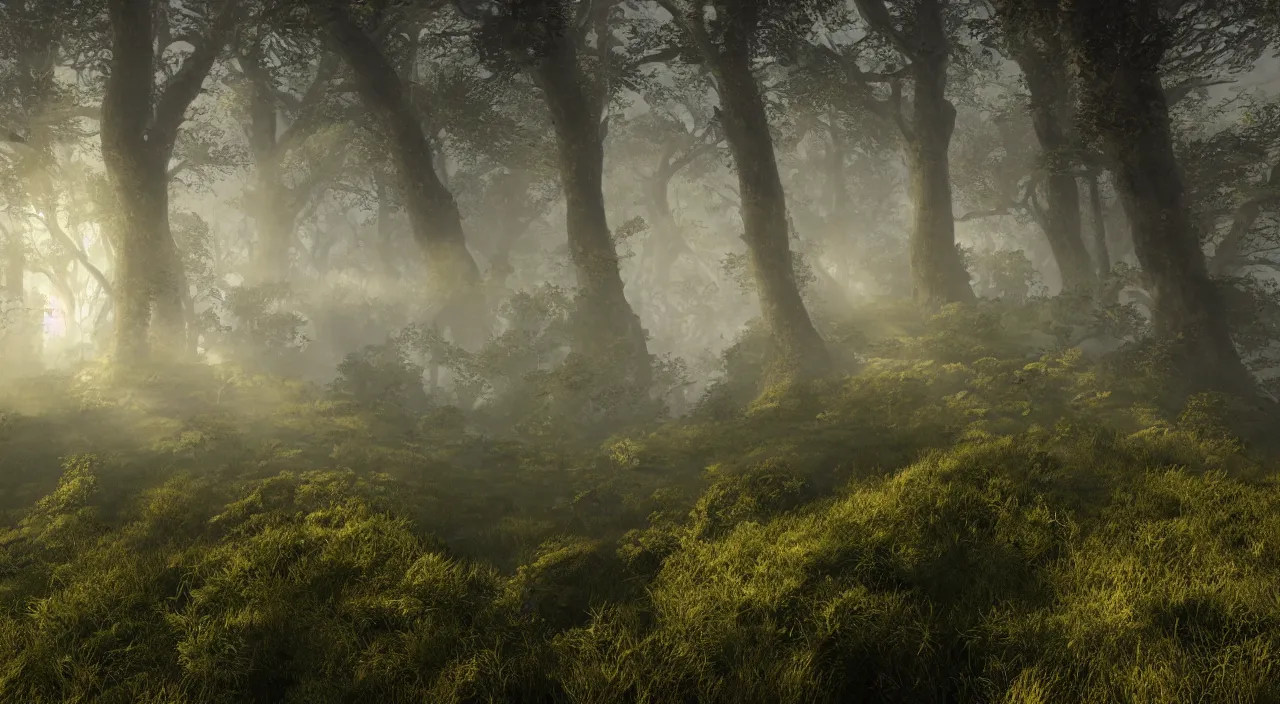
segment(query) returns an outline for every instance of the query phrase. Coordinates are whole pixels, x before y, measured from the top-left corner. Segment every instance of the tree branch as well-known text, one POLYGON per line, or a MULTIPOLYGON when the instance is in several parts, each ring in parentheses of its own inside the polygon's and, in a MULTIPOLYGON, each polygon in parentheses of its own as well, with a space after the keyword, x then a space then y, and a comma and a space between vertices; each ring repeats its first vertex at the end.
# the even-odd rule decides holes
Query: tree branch
POLYGON ((56 212, 50 209, 53 205, 46 202, 46 208, 53 216, 47 216, 38 212, 34 213, 38 220, 42 223, 53 238, 69 250, 78 262, 97 282, 108 297, 112 296, 112 286, 101 270, 92 263, 87 254, 61 227, 57 220, 56 212))
POLYGON ((229 39, 239 13, 239 0, 227 0, 220 14, 215 20, 206 37, 187 58, 173 78, 164 87, 156 104, 154 125, 150 131, 152 147, 161 149, 163 154, 171 153, 178 130, 185 118, 186 110, 200 93, 204 82, 218 55, 229 39))
POLYGON ((884 0, 854 0, 856 7, 866 23, 875 31, 882 33, 889 40, 896 50, 912 61, 917 60, 921 52, 919 47, 914 45, 905 34, 895 27, 892 19, 884 0))
POLYGON ((1164 90, 1167 104, 1171 107, 1182 101, 1192 93, 1197 90, 1214 86, 1232 84, 1236 82, 1231 79, 1216 79, 1206 76, 1187 79, 1164 90))
POLYGON ((1008 215, 1012 214, 1007 205, 991 209, 974 211, 969 212, 954 218, 954 222, 965 222, 994 217, 1008 215))

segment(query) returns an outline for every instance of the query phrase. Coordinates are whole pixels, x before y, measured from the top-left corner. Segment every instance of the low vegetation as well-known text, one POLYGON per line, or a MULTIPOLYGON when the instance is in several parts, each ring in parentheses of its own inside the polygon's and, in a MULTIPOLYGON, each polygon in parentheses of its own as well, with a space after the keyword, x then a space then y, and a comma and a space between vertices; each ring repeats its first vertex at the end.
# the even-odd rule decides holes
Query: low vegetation
POLYGON ((1066 345, 1028 349, 1029 327, 1056 315, 1042 300, 1020 308, 997 302, 949 309, 927 319, 900 307, 870 308, 823 324, 845 371, 811 383, 760 391, 762 333, 747 333, 724 357, 726 372, 681 420, 664 421, 604 404, 586 388, 543 373, 498 382, 469 406, 414 381, 408 334, 348 359, 332 387, 318 388, 229 364, 152 370, 138 377, 100 367, 26 380, 7 389, 0 422, 0 701, 13 702, 992 702, 1280 702, 1280 496, 1268 409, 1218 394, 1169 395, 1154 348, 1130 346, 1098 358, 1066 345), (493 407, 525 416, 494 422, 493 407))

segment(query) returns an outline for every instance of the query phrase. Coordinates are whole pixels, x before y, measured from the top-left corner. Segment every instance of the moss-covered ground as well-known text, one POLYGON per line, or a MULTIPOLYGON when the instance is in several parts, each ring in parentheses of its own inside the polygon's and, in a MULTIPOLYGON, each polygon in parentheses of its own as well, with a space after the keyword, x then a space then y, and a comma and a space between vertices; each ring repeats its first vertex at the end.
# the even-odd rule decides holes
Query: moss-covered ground
POLYGON ((409 702, 921 702, 1280 702, 1280 459, 1273 416, 1242 401, 1210 394, 1171 396, 1152 349, 1129 349, 1100 361, 1074 350, 1030 350, 1015 322, 997 309, 979 307, 924 319, 899 311, 870 311, 828 327, 850 372, 808 385, 757 391, 731 378, 713 388, 688 418, 618 432, 600 443, 482 434, 465 412, 442 406, 417 411, 337 397, 326 389, 214 367, 163 369, 127 377, 97 368, 27 380, 6 389, 0 412, 0 702, 238 703, 409 702))

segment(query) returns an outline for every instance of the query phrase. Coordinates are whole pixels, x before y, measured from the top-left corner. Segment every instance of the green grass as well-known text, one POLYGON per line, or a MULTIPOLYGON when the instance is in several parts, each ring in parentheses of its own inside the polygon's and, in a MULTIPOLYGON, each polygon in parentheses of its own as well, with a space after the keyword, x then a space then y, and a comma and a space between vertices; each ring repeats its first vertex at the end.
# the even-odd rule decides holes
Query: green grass
POLYGON ((954 309, 930 320, 860 311, 840 351, 859 368, 803 387, 752 391, 747 379, 730 377, 687 420, 627 429, 599 443, 481 435, 461 412, 444 407, 417 413, 335 399, 322 389, 204 366, 123 379, 97 370, 31 380, 6 390, 0 416, 0 698, 3 702, 1020 702, 1280 702, 1280 485, 1267 429, 1277 420, 1232 398, 1203 394, 1171 401, 1134 353, 1095 364, 1068 349, 1027 356, 1015 325, 988 310, 954 309))

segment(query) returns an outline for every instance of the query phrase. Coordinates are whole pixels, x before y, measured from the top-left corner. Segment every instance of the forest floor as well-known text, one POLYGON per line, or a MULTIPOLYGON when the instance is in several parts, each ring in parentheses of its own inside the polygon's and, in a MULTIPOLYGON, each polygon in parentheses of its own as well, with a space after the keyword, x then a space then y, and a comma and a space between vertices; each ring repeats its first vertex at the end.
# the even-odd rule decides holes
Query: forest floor
POLYGON ((828 327, 828 337, 856 370, 809 385, 748 394, 722 383, 686 418, 618 433, 602 442, 488 436, 475 432, 464 412, 444 407, 419 413, 338 398, 323 388, 211 366, 165 369, 127 380, 96 367, 9 384, 0 402, 0 702, 761 702, 1280 702, 1280 453, 1266 440, 1275 420, 1221 395, 1168 401, 1150 355, 1131 350, 1097 362, 1070 348, 1027 355, 1022 331, 997 310, 952 310, 928 320, 868 312, 828 327))

